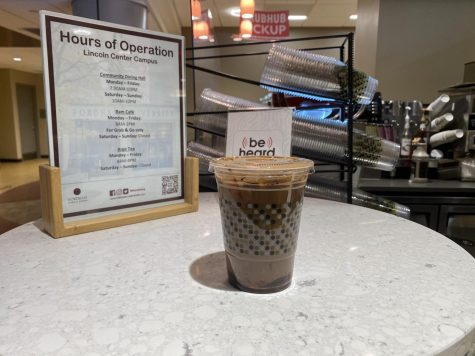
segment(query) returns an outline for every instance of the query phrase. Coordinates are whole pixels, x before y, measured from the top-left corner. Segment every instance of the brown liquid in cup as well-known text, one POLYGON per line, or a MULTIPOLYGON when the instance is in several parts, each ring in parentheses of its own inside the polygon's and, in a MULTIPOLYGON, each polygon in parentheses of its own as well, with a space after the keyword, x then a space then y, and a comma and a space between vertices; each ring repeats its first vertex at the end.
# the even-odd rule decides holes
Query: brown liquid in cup
POLYGON ((295 253, 297 242, 304 190, 303 186, 294 189, 266 190, 264 185, 260 190, 243 189, 239 187, 233 188, 229 185, 219 187, 219 196, 228 274, 230 283, 243 290, 256 293, 268 293, 280 291, 288 287, 291 283, 295 253))
POLYGON ((296 162, 290 162, 286 167, 262 172, 258 170, 251 171, 221 168, 215 170, 218 186, 220 207, 228 274, 230 283, 242 290, 256 293, 271 293, 286 289, 291 283, 305 184, 308 174, 308 168, 296 168, 296 162))

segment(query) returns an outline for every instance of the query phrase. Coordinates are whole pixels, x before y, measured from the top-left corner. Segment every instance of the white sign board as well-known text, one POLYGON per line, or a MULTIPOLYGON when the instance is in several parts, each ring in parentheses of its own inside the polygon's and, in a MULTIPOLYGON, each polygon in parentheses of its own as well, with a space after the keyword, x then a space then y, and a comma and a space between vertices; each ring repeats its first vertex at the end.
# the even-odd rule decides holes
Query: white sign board
POLYGON ((184 74, 183 37, 143 30, 135 28, 42 11, 40 12, 50 155, 50 165, 60 168, 61 176, 63 215, 65 219, 74 220, 170 204, 183 201, 183 167, 185 151, 184 88, 184 74))
POLYGON ((292 112, 291 108, 263 110, 241 112, 231 112, 228 114, 226 150, 226 156, 245 156, 249 155, 260 156, 290 156, 291 146, 292 112))

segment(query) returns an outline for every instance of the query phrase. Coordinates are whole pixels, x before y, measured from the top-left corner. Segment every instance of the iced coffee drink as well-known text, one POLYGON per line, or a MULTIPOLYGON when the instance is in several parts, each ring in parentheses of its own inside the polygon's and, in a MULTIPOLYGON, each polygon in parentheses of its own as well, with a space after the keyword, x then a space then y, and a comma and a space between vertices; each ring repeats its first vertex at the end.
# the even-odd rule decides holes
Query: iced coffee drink
POLYGON ((218 185, 220 207, 228 274, 230 283, 242 290, 257 293, 273 293, 287 288, 291 282, 305 185, 309 170, 313 168, 313 161, 291 157, 248 157, 228 157, 215 160, 211 164, 211 170, 215 172, 218 185))

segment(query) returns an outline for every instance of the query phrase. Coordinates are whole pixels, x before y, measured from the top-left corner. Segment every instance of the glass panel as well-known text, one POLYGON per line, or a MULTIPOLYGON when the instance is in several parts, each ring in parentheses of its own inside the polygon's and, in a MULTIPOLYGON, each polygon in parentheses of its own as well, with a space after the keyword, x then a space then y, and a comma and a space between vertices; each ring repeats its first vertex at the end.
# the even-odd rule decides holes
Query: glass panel
POLYGON ((430 214, 426 213, 413 213, 415 212, 411 213, 411 220, 422 225, 427 227, 429 226, 430 214))
POLYGON ((453 215, 449 216, 448 220, 447 229, 447 236, 470 241, 475 246, 475 214, 471 214, 469 215, 453 215))

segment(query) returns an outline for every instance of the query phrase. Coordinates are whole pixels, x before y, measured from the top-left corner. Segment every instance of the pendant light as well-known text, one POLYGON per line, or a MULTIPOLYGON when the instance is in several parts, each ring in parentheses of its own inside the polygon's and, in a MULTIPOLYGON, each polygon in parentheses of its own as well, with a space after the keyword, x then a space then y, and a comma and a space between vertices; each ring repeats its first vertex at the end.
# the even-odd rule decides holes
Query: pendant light
POLYGON ((240 25, 240 34, 242 38, 247 39, 251 37, 252 35, 253 26, 251 20, 247 19, 242 19, 240 25))
POLYGON ((254 0, 241 0, 240 3, 240 13, 242 18, 244 19, 248 19, 252 18, 254 14, 255 4, 254 0))
POLYGON ((201 5, 199 0, 191 0, 192 14, 192 20, 198 20, 201 16, 201 5))
POLYGON ((209 37, 209 27, 207 22, 202 20, 200 21, 195 21, 193 24, 193 35, 194 39, 207 40, 209 37))

